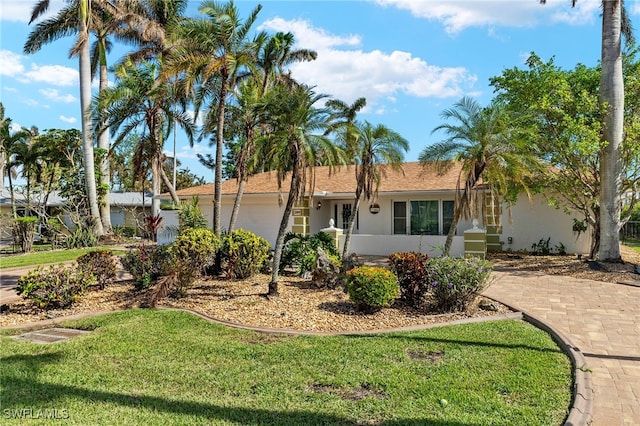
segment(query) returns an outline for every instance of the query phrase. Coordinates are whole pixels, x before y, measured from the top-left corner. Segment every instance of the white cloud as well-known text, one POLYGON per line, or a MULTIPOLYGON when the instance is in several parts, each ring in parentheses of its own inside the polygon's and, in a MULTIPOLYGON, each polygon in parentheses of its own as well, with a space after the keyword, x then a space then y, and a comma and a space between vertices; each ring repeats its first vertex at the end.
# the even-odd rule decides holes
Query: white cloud
POLYGON ((32 64, 30 70, 25 73, 21 81, 25 83, 34 82, 42 82, 57 86, 72 86, 78 84, 78 71, 72 68, 59 65, 51 65, 39 66, 35 64, 32 64))
POLYGON ((36 100, 29 98, 25 98, 21 100, 22 103, 32 107, 35 107, 49 109, 51 105, 45 104, 44 104, 36 100))
POLYGON ((469 0, 457 1, 423 0, 419 1, 409 0, 376 0, 377 4, 410 11, 413 16, 437 21, 443 24, 448 33, 455 34, 469 27, 489 27, 494 25, 512 27, 524 27, 548 23, 560 22, 575 25, 591 23, 599 10, 601 0, 579 0, 574 8, 571 8, 569 0, 548 0, 547 4, 541 5, 537 0, 469 0))
POLYGON ((71 94, 61 94, 57 89, 53 89, 49 88, 50 89, 40 89, 39 92, 41 94, 45 97, 56 102, 69 103, 77 102, 79 100, 71 94))
POLYGON ((74 117, 69 117, 62 115, 60 115, 59 118, 63 122, 72 124, 77 122, 77 119, 74 117))
MULTIPOLYGON (((205 155, 206 153, 212 154, 214 153, 214 149, 206 144, 204 141, 196 145, 195 143, 193 147, 185 146, 181 146, 179 151, 176 153, 176 157, 180 160, 190 160, 197 159, 197 154, 205 155)), ((164 153, 169 156, 173 156, 173 152, 165 149, 164 153)))
POLYGON ((0 75, 12 77, 20 75, 24 72, 24 66, 22 63, 23 56, 11 51, 7 50, 0 50, 0 75))
POLYGON ((350 103, 360 97, 366 97, 368 106, 367 111, 381 111, 386 109, 382 103, 393 103, 396 97, 401 94, 417 97, 456 97, 461 95, 476 82, 476 77, 463 67, 447 68, 429 64, 421 58, 413 57, 411 53, 400 51, 388 53, 377 50, 367 52, 354 48, 362 43, 358 35, 336 36, 314 27, 309 22, 300 20, 288 21, 277 18, 263 24, 261 28, 276 31, 291 31, 295 36, 297 45, 317 51, 318 57, 315 61, 295 63, 290 67, 293 77, 300 81, 315 86, 316 93, 323 93, 350 103))

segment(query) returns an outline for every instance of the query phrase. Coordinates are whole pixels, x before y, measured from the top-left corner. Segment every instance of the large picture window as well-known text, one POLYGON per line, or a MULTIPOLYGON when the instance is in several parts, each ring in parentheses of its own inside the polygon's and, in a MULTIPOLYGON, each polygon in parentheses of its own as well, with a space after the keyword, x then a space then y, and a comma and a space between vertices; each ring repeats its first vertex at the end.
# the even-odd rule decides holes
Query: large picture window
POLYGON ((428 201, 410 201, 411 229, 411 235, 439 235, 439 225, 438 200, 430 200, 428 201))
POLYGON ((417 200, 413 201, 397 201, 393 202, 393 234, 428 235, 445 235, 448 233, 454 217, 454 201, 448 200, 444 201, 434 200, 417 200))

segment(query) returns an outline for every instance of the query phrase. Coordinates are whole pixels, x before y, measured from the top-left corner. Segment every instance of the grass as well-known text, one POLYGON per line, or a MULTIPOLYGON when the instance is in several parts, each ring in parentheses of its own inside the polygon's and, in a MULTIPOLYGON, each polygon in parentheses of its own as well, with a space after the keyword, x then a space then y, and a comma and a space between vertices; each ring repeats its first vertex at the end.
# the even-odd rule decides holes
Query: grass
MULTIPOLYGON (((0 257, 0 269, 12 268, 17 267, 34 266, 52 263, 56 263, 74 260, 80 256, 90 251, 103 250, 110 250, 110 246, 101 246, 103 247, 98 247, 75 249, 66 249, 43 251, 39 251, 31 253, 0 257)), ((118 254, 120 251, 114 251, 114 254, 118 254)))
POLYGON ((367 424, 407 425, 560 425, 571 403, 571 364, 548 334, 520 320, 508 320, 439 327, 431 330, 373 335, 333 336, 293 336, 266 334, 228 328, 180 311, 137 309, 69 322, 64 325, 94 330, 87 335, 62 343, 42 345, 7 338, 18 330, 0 332, 1 393, 3 424, 23 424, 18 415, 31 415, 31 424, 51 424, 45 414, 65 417, 64 423, 102 425, 198 425, 344 425, 367 424))
POLYGON ((636 239, 627 239, 622 242, 622 244, 632 248, 640 253, 640 240, 636 239))

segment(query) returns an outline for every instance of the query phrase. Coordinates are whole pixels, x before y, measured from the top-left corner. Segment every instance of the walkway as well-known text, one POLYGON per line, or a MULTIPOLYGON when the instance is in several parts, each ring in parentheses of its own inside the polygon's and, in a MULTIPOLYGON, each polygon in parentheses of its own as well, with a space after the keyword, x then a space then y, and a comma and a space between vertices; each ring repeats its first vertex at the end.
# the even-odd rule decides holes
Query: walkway
POLYGON ((565 277, 517 273, 495 272, 496 278, 484 294, 529 314, 551 326, 566 336, 585 358, 591 373, 593 391, 593 426, 640 425, 640 287, 565 277))

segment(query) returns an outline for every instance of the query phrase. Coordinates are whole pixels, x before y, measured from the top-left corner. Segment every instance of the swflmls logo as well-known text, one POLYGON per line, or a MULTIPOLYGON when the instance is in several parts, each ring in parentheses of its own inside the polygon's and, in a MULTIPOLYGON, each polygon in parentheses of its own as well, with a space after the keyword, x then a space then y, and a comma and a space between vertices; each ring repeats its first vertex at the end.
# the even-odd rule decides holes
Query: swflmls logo
POLYGON ((43 409, 23 408, 21 409, 3 409, 3 418, 8 419, 69 419, 69 413, 68 409, 43 409))

